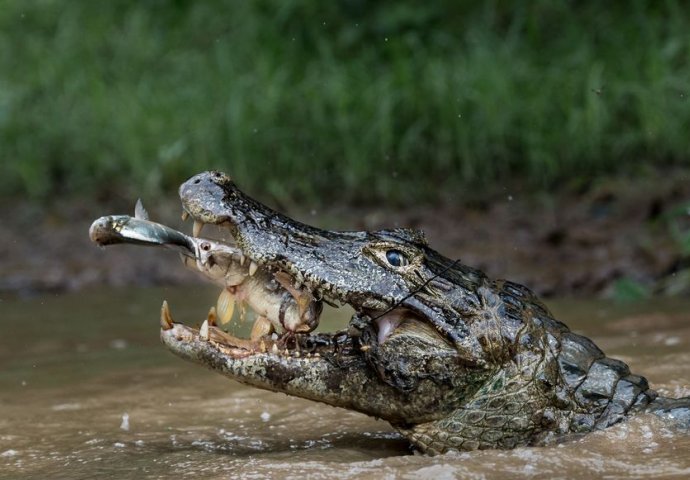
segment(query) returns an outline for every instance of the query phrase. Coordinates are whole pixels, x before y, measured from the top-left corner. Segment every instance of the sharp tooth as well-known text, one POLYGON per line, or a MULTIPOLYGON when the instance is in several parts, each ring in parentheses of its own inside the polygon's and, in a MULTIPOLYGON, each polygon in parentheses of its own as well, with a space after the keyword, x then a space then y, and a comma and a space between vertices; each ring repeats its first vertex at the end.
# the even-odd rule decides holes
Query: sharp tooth
POLYGON ((321 355, 317 352, 313 354, 314 359, 315 358, 319 358, 320 356, 321 355))
POLYGON ((253 261, 251 261, 249 268, 249 275, 252 276, 255 274, 258 268, 258 265, 253 261))
POLYGON ((285 356, 289 356, 289 350, 286 348, 285 347, 284 354, 285 356))
POLYGON ((209 340, 209 327, 208 322, 206 319, 201 326, 199 331, 199 335, 201 339, 205 340, 209 340))
POLYGON ((182 221, 186 221, 189 216, 189 213, 185 210, 183 210, 181 216, 182 221))
POLYGON ((294 353, 294 357, 295 357, 299 358, 301 355, 299 351, 295 351, 294 353))
POLYGON ((161 328, 164 330, 168 330, 172 328, 174 321, 171 315, 167 301, 164 301, 161 308, 160 321, 161 328))
POLYGON ((244 265, 246 261, 246 256, 242 253, 240 257, 240 265, 244 265))
POLYGON ((193 226, 193 235, 194 237, 198 237, 203 229, 204 223, 198 220, 195 220, 193 226))
POLYGON ((261 339, 260 344, 260 350, 262 353, 266 353, 267 352, 267 348, 265 343, 263 339, 261 339))
POLYGON ((271 350, 273 354, 279 354, 279 351, 277 345, 274 343, 272 346, 271 350))
POLYGON ((209 310, 207 317, 207 319, 209 326, 216 326, 217 317, 216 308, 212 306, 209 310))
POLYGON ((272 324, 267 318, 263 316, 259 316, 254 323, 251 331, 250 338, 252 341, 256 341, 263 337, 272 333, 274 329, 272 324))
POLYGON ((234 312, 235 302, 235 296, 226 289, 223 289, 220 294, 217 301, 216 310, 218 319, 221 325, 226 324, 232 317, 234 312))
POLYGON ((302 282, 296 280, 294 286, 295 289, 298 290, 302 288, 302 282))

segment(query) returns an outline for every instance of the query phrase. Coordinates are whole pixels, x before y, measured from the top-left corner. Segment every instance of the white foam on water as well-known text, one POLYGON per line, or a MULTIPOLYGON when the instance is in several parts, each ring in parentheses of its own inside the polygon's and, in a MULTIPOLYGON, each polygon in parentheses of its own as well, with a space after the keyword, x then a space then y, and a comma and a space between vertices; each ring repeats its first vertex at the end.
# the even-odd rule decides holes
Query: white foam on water
POLYGON ((64 404, 60 404, 54 405, 50 408, 54 411, 73 411, 78 410, 82 408, 82 405, 79 403, 62 403, 64 404))

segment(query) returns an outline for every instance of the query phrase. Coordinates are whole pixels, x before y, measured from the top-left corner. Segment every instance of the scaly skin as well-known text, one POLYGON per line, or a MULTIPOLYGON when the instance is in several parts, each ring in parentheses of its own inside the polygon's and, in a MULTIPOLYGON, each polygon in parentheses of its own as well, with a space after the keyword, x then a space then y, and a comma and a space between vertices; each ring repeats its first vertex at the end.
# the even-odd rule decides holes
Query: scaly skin
POLYGON ((659 398, 643 377, 631 374, 625 363, 607 357, 591 340, 571 332, 526 288, 508 281, 492 281, 479 271, 449 259, 429 248, 421 232, 401 229, 372 232, 332 232, 304 225, 276 212, 241 193, 228 176, 219 172, 206 172, 192 177, 179 188, 184 210, 196 220, 228 227, 242 252, 267 272, 285 271, 300 287, 309 289, 318 300, 352 305, 356 312, 347 330, 334 334, 298 334, 290 350, 257 351, 245 345, 204 340, 196 329, 164 321, 161 338, 171 351, 243 383, 362 412, 389 421, 418 449, 432 454, 455 450, 512 447, 537 444, 610 426, 637 412, 651 411, 690 426, 690 398, 674 399, 659 398), (394 250, 406 258, 402 265, 391 265, 388 254, 394 250))

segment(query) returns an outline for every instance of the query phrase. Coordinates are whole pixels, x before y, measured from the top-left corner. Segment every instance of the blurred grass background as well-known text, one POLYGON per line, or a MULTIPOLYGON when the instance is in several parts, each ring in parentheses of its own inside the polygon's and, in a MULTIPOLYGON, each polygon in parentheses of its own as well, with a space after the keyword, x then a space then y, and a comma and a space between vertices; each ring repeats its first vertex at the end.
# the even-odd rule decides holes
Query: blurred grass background
POLYGON ((300 0, 200 2, 182 0, 112 1, 0 0, 0 194, 46 201, 56 195, 132 195, 176 188, 185 177, 213 167, 231 173, 248 193, 290 203, 305 200, 409 203, 487 191, 515 180, 546 192, 616 172, 644 174, 645 169, 672 164, 690 165, 690 10, 683 2, 670 0, 602 3, 593 1, 480 2, 432 0, 417 2, 342 0, 327 2, 300 0))

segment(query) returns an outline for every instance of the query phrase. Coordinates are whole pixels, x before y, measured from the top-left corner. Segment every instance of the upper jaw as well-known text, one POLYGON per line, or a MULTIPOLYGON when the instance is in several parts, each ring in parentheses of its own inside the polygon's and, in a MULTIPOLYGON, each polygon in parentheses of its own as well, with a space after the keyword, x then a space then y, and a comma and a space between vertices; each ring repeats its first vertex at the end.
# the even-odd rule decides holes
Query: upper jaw
POLYGON ((320 262, 314 253, 315 247, 326 242, 333 242, 335 237, 346 236, 349 241, 351 235, 324 231, 295 221, 248 197, 235 186, 230 177, 220 172, 210 171, 195 175, 181 185, 179 191, 184 217, 190 216, 194 221, 194 236, 199 237, 204 224, 216 225, 227 229, 244 256, 261 268, 274 272, 283 271, 290 275, 298 288, 305 287, 312 291, 315 298, 333 305, 351 304, 356 308, 353 296, 342 286, 329 281, 327 276, 311 274, 314 262, 320 262))

